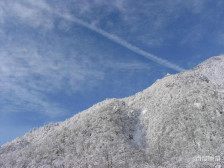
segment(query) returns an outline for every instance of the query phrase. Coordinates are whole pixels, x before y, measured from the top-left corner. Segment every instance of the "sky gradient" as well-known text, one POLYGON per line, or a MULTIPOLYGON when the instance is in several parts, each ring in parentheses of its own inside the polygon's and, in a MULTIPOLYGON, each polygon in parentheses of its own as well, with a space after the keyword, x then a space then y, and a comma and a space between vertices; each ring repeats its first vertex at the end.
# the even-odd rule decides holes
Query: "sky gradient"
POLYGON ((147 88, 158 79, 163 77, 168 73, 172 74, 192 68, 201 62, 213 56, 224 54, 224 1, 220 0, 191 0, 187 1, 175 0, 170 1, 162 0, 115 0, 111 1, 95 0, 91 1, 87 0, 40 0, 36 1, 30 0, 1 0, 0 5, 0 136, 0 145, 12 140, 36 127, 42 126, 51 122, 62 121, 90 107, 94 104, 107 98, 120 98, 132 95, 147 88))

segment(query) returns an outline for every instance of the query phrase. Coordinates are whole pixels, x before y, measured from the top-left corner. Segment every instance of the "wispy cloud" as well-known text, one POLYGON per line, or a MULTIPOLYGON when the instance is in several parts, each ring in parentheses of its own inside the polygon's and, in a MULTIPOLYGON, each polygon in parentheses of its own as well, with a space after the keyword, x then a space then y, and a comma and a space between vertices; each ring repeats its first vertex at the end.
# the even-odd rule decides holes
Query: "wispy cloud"
MULTIPOLYGON (((31 3, 27 3, 30 1, 19 1, 21 2, 15 1, 1 1, 0 4, 0 20, 3 24, 6 21, 10 20, 14 20, 24 22, 27 24, 28 24, 33 27, 43 27, 49 29, 53 27, 53 20, 51 16, 49 14, 46 18, 45 16, 46 16, 44 12, 39 10, 40 9, 35 9, 35 7, 31 6, 31 3)), ((44 1, 39 1, 37 2, 36 3, 40 6, 45 6, 44 1)))
POLYGON ((168 1, 164 0, 152 1, 131 1, 127 0, 117 1, 104 1, 100 0, 90 1, 84 0, 80 3, 75 0, 73 4, 75 13, 78 18, 89 23, 94 20, 98 20, 95 26, 125 39, 129 42, 134 40, 137 44, 142 43, 149 47, 158 47, 166 45, 173 39, 180 43, 184 40, 186 45, 191 44, 191 39, 188 34, 192 35, 195 41, 200 41, 209 34, 206 30, 211 31, 209 25, 213 25, 217 20, 222 28, 222 22, 220 22, 221 18, 217 18, 217 14, 223 15, 222 5, 223 7, 223 1, 219 0, 211 4, 215 6, 213 9, 209 0, 194 0, 184 1, 176 0, 168 1), (199 27, 198 23, 204 31, 199 35, 194 36, 195 26, 199 27), (117 14, 117 20, 112 21, 107 18, 114 14, 117 14), (176 29, 172 28, 176 26, 176 29), (118 30, 122 27, 123 29, 118 30), (125 29, 125 32, 122 30, 125 29), (100 11, 100 13, 96 12, 100 11))
POLYGON ((7 83, 5 82, 0 84, 1 88, 2 88, 1 93, 1 99, 0 97, 1 103, 1 107, 0 109, 1 113, 17 113, 31 111, 53 118, 55 117, 62 116, 68 113, 69 112, 65 109, 61 108, 58 104, 45 100, 46 98, 41 94, 40 93, 33 90, 30 90, 22 86, 11 83, 7 83))
POLYGON ((27 108, 30 110, 38 111, 42 113, 52 117, 60 115, 66 114, 66 110, 59 107, 59 105, 53 102, 49 101, 45 94, 48 93, 52 93, 63 90, 65 93, 74 92, 81 89, 83 86, 94 85, 94 82, 103 78, 103 73, 97 70, 82 66, 82 63, 74 59, 64 59, 64 56, 54 53, 47 55, 41 55, 35 47, 25 46, 25 48, 17 48, 14 46, 10 51, 2 49, 0 51, 0 73, 1 77, 0 81, 1 93, 1 111, 20 111, 17 107, 27 108))
POLYGON ((109 33, 103 30, 98 28, 83 21, 74 17, 70 17, 66 15, 60 15, 62 16, 66 19, 67 19, 78 24, 83 26, 93 31, 98 33, 112 41, 134 52, 146 58, 159 64, 172 69, 179 72, 180 71, 184 71, 185 69, 166 60, 157 56, 156 56, 133 45, 123 39, 119 37, 109 33))
POLYGON ((46 10, 56 15, 64 18, 65 19, 80 25, 89 29, 97 33, 114 42, 136 53, 144 57, 161 65, 172 69, 179 72, 180 71, 184 71, 185 69, 164 59, 154 55, 146 51, 145 51, 138 47, 131 44, 125 40, 117 36, 98 28, 94 25, 88 23, 75 17, 68 14, 59 13, 55 11, 48 6, 44 7, 42 6, 38 6, 44 10, 46 10))

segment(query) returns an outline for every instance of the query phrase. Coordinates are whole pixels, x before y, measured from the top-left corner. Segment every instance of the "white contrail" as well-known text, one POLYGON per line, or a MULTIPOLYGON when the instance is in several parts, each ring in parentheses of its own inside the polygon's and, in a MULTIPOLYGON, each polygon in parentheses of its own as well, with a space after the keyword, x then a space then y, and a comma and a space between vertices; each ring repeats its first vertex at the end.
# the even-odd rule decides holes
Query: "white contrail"
POLYGON ((159 64, 172 69, 179 72, 180 71, 184 71, 185 69, 164 59, 160 58, 141 49, 116 36, 101 29, 95 26, 85 22, 77 18, 70 15, 68 15, 56 12, 50 8, 49 7, 37 6, 39 7, 61 17, 69 21, 73 22, 97 33, 118 44, 138 54, 143 56, 148 59, 153 61, 159 64))
POLYGON ((93 31, 98 33, 99 34, 116 43, 138 54, 144 56, 144 57, 153 61, 164 66, 172 69, 176 71, 184 71, 185 69, 166 60, 158 57, 143 50, 133 45, 122 39, 121 38, 107 32, 101 29, 94 26, 74 17, 70 17, 70 16, 63 15, 63 19, 64 18, 68 20, 76 23, 93 31))

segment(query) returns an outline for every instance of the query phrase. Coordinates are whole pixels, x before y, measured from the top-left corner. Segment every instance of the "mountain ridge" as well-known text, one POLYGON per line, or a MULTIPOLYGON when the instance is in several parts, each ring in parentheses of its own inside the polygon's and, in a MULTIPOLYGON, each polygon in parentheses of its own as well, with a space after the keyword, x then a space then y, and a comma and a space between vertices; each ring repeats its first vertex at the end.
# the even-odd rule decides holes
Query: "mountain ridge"
POLYGON ((158 80, 148 88, 132 96, 121 99, 108 99, 95 105, 63 122, 48 125, 34 130, 0 147, 0 167, 80 167, 134 167, 186 167, 190 168, 203 167, 210 167, 224 163, 223 159, 224 143, 224 119, 223 115, 224 111, 224 55, 210 58, 197 66, 191 70, 172 75, 167 75, 163 78, 158 80), (196 159, 209 156, 214 161, 199 161, 196 159))

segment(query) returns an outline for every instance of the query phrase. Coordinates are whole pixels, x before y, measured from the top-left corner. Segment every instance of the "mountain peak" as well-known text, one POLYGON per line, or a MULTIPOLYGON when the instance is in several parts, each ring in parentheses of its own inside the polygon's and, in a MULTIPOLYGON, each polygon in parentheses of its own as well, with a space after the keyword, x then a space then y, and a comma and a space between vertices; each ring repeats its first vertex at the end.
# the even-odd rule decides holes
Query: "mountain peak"
POLYGON ((223 84, 224 82, 224 55, 220 55, 222 56, 216 56, 212 57, 209 59, 200 64, 195 68, 194 69, 195 72, 198 73, 202 74, 207 77, 210 81, 219 84, 223 84))

